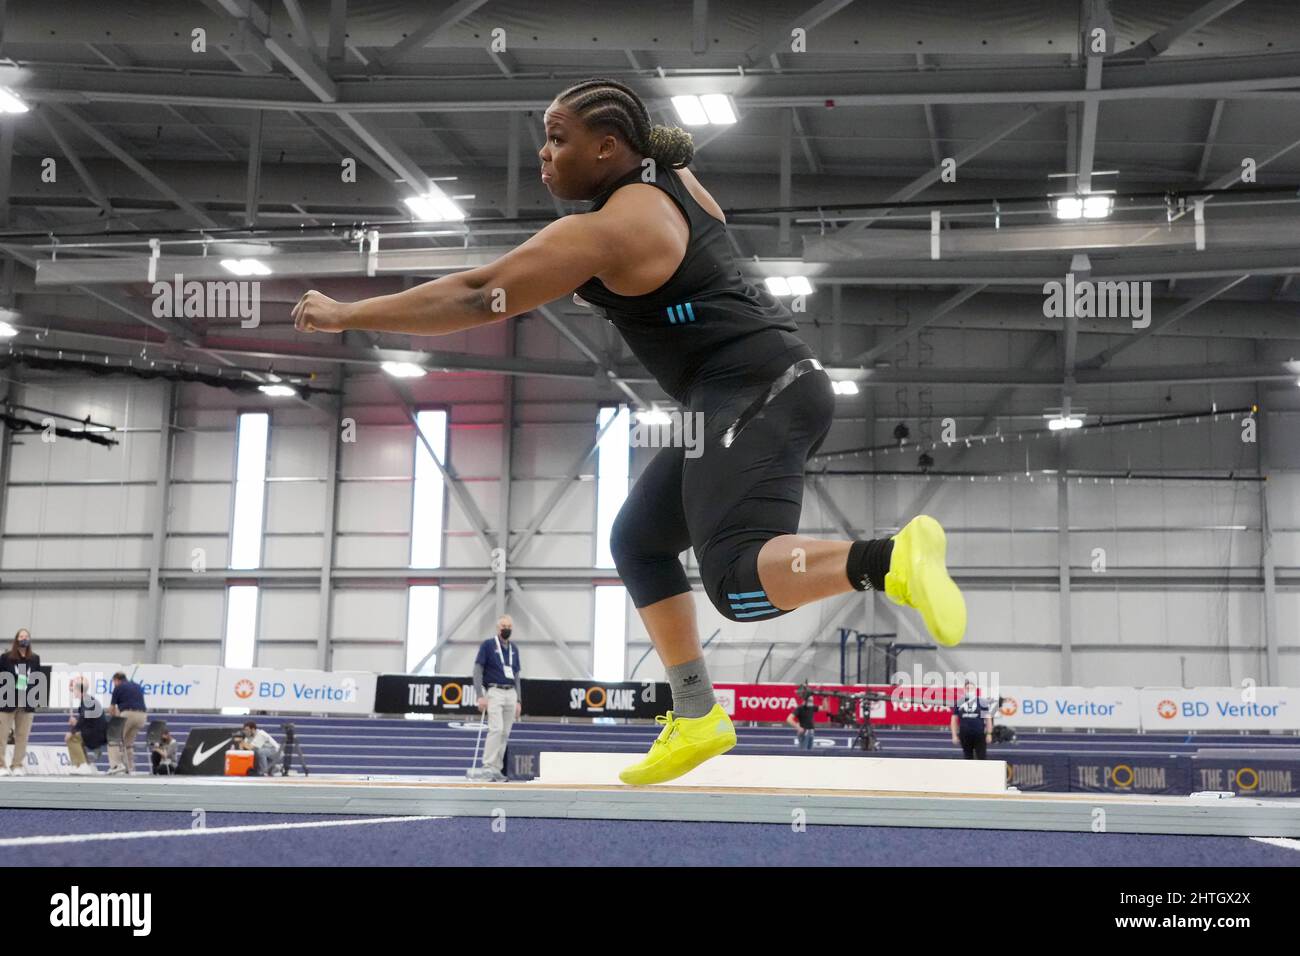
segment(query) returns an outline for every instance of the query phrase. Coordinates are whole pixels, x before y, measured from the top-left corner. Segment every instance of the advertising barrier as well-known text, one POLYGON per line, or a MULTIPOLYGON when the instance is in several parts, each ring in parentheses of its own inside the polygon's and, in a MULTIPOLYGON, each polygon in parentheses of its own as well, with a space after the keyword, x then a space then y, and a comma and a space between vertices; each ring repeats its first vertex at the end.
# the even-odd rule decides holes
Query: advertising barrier
POLYGON ((990 751, 989 758, 1007 761, 1007 786, 1016 788, 1022 791, 1048 791, 1061 792, 1070 790, 1070 758, 1065 755, 1036 754, 1032 755, 1019 755, 1009 748, 1000 748, 995 753, 990 751))
POLYGON ((1191 757, 1190 762, 1191 790, 1196 791, 1231 791, 1241 795, 1265 797, 1300 797, 1300 761, 1293 760, 1211 758, 1191 757))
POLYGON ((375 694, 375 712, 382 714, 478 714, 477 698, 471 677, 384 674, 378 676, 375 694))
POLYGON ((669 684, 652 682, 628 682, 606 683, 524 678, 521 682, 525 713, 530 715, 553 717, 614 717, 650 719, 672 708, 669 684))
POLYGON ((1190 759, 1186 756, 1100 755, 1093 757, 1070 757, 1070 790, 1090 792, 1158 794, 1187 794, 1193 789, 1190 759))
POLYGON ((320 713, 369 714, 375 711, 376 674, 368 672, 361 672, 222 668, 218 679, 215 708, 243 708, 293 713, 320 713))
MULTIPOLYGON (((28 745, 26 752, 24 766, 25 773, 29 775, 70 775, 72 771, 71 760, 66 748, 40 745, 28 745)), ((0 747, 0 753, 4 766, 10 766, 13 752, 13 745, 0 747)))
POLYGON ((145 664, 124 665, 108 662, 51 664, 51 707, 69 710, 74 704, 71 693, 72 682, 77 678, 85 679, 96 699, 106 708, 112 693, 111 680, 114 673, 123 672, 133 681, 141 685, 145 695, 146 707, 150 710, 210 710, 216 707, 217 683, 221 668, 214 665, 179 665, 145 664))
MULTIPOLYGON (((797 685, 793 683, 716 683, 715 691, 718 701, 733 720, 784 722, 787 716, 801 704, 797 696, 797 685)), ((814 689, 842 691, 851 693, 867 689, 861 685, 819 684, 812 685, 814 689)), ((828 715, 819 711, 815 716, 816 723, 829 723, 828 715)), ((837 702, 831 701, 831 710, 837 710, 837 702)))
POLYGON ((1300 730, 1300 690, 1281 687, 1251 687, 1171 688, 1144 688, 1139 691, 1142 729, 1151 732, 1171 730, 1300 730))
MULTIPOLYGON (((121 671, 143 686, 150 711, 206 711, 229 708, 309 714, 477 714, 477 699, 469 676, 377 674, 366 672, 224 668, 213 665, 120 664, 115 661, 43 665, 49 676, 40 682, 45 699, 37 705, 65 711, 73 706, 70 689, 75 679, 84 677, 103 706, 110 702, 112 673, 121 671)), ((1004 685, 980 690, 983 696, 1002 698, 993 715, 995 722, 1013 728, 1163 732, 1300 731, 1300 689, 1284 687, 1149 688, 1004 685)), ((525 716, 650 719, 671 709, 671 690, 665 682, 634 681, 618 682, 524 678, 522 700, 525 716)), ((880 726, 947 728, 963 688, 936 684, 854 685, 815 683, 813 691, 877 692, 888 699, 867 702, 869 721, 880 726)), ((716 699, 735 721, 782 723, 800 704, 796 683, 716 683, 716 699)), ((821 699, 815 721, 824 727, 840 705, 836 699, 821 699)))
POLYGON ((1028 687, 1003 685, 998 690, 1003 703, 994 713, 995 722, 1012 727, 1049 727, 1067 729, 1138 729, 1141 725, 1141 710, 1138 690, 1131 687, 1028 687))
POLYGON ((177 774, 192 775, 224 775, 225 758, 224 754, 231 748, 233 735, 239 728, 235 725, 224 728, 214 727, 194 728, 189 731, 177 770, 177 774))
MULTIPOLYGON (((655 682, 620 682, 614 683, 522 678, 521 697, 526 715, 536 717, 615 717, 649 719, 666 712, 672 706, 669 685, 655 682)), ((375 707, 377 713, 478 714, 477 697, 470 677, 451 677, 385 674, 379 676, 376 686, 375 707)))

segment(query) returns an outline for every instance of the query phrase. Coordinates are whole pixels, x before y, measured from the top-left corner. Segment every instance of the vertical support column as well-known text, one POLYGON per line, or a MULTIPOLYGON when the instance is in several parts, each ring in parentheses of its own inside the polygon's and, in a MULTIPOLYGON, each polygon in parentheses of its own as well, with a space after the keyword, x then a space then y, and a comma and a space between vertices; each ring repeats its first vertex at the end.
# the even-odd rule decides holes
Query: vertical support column
MULTIPOLYGON (((1268 468, 1265 444, 1270 434, 1268 430, 1261 400, 1261 390, 1257 384, 1255 391, 1255 404, 1258 409, 1256 428, 1257 470, 1262 480, 1259 484, 1259 504, 1261 528, 1260 548, 1261 554, 1261 571, 1263 579, 1263 604, 1261 610, 1265 641, 1265 672, 1262 684, 1272 685, 1281 681, 1278 638, 1275 559, 1272 539, 1269 506, 1268 468)), ((1257 357, 1262 350, 1256 342, 1255 352, 1257 357)))
MULTIPOLYGON (((868 540, 877 538, 876 529, 879 523, 877 506, 879 482, 872 476, 863 476, 865 491, 865 498, 867 503, 863 538, 868 540)), ((863 445, 872 448, 876 443, 875 433, 877 409, 877 389, 867 380, 863 385, 865 396, 864 408, 863 445)), ((868 633, 877 633, 877 613, 878 602, 870 590, 862 593, 865 628, 868 633)))
POLYGON ((251 128, 247 172, 245 219, 247 227, 256 225, 260 181, 263 123, 263 110, 255 110, 251 128))
POLYGON ((12 184, 11 174, 15 137, 15 118, 11 115, 0 116, 0 226, 9 226, 11 218, 11 209, 10 200, 12 184))
POLYGON ((328 444, 326 475, 326 498, 324 504, 324 526, 322 530, 322 565, 319 590, 317 650, 317 667, 321 670, 332 670, 332 650, 330 630, 332 626, 332 573, 335 550, 335 531, 337 519, 337 494, 339 462, 342 438, 342 418, 347 367, 341 365, 337 377, 338 394, 334 402, 333 435, 328 444))
MULTIPOLYGON (((12 451, 11 444, 11 431, 0 421, 0 568, 3 568, 3 535, 7 512, 8 489, 12 451)), ((5 383, 2 403, 6 404, 15 398, 14 394, 17 383, 17 366, 9 366, 9 380, 5 383)))
MULTIPOLYGON (((10 225, 10 211, 11 169, 14 141, 14 118, 10 116, 0 116, 0 227, 10 225)), ((11 452, 11 431, 0 422, 0 564, 2 564, 2 545, 7 505, 11 452)), ((16 260, 11 256, 5 256, 0 271, 0 304, 11 309, 16 303, 15 281, 16 275, 16 260)), ((8 378, 4 388, 4 398, 5 404, 13 399, 19 376, 18 365, 10 366, 8 378)), ((4 0, 0 0, 0 49, 3 49, 3 33, 7 12, 4 0)))
POLYGON ((1063 439, 1058 439, 1060 451, 1058 458, 1057 494, 1058 552, 1058 612, 1061 647, 1060 670, 1060 683, 1068 687, 1073 681, 1072 662, 1072 620, 1070 568, 1069 490, 1069 481, 1065 474, 1066 457, 1063 439))
MULTIPOLYGON (((843 287, 837 282, 832 288, 832 341, 830 351, 830 356, 833 362, 840 362, 843 357, 842 329, 843 321, 842 294, 843 287)), ((871 444, 869 439, 867 445, 871 444)))
MULTIPOLYGON (((495 613, 498 618, 506 612, 507 573, 511 571, 505 564, 510 551, 509 531, 510 513, 512 453, 514 424, 515 376, 505 375, 503 385, 502 442, 498 520, 497 545, 499 556, 494 558, 497 562, 495 604, 495 613)), ((509 320, 506 334, 508 355, 512 357, 516 352, 518 326, 516 320, 509 320)))
POLYGON ((1271 686, 1281 681, 1277 625, 1276 574, 1268 504, 1269 494, 1267 481, 1259 482, 1261 526, 1261 562, 1264 588, 1262 614, 1264 627, 1266 667, 1263 684, 1271 686))
MULTIPOLYGON (((780 149, 779 204, 783 206, 791 205, 792 146, 793 108, 782 108, 780 112, 780 149)), ((781 214, 779 226, 779 251, 781 255, 791 255, 791 215, 781 214)))
POLYGON ((150 663, 159 663, 164 607, 164 593, 161 580, 161 570, 165 559, 167 535, 174 438, 173 424, 176 412, 177 388, 173 381, 164 381, 156 466, 156 489, 152 519, 152 540, 145 642, 145 660, 150 663))
POLYGON ((519 192, 521 129, 522 118, 519 112, 513 111, 509 114, 506 198, 504 217, 513 218, 518 217, 519 192))

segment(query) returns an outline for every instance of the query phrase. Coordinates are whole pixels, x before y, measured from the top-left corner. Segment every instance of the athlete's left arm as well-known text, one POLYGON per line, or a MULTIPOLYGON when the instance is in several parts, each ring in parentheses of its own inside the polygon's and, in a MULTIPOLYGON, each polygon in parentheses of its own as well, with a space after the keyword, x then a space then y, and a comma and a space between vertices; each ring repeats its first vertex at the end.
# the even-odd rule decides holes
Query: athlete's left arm
POLYGON ((296 330, 338 332, 355 329, 425 335, 447 334, 513 317, 573 292, 580 284, 614 266, 627 233, 626 222, 619 229, 613 217, 601 212, 566 216, 548 225, 516 248, 491 263, 462 272, 450 274, 398 293, 343 304, 315 290, 305 293, 292 311, 296 330))

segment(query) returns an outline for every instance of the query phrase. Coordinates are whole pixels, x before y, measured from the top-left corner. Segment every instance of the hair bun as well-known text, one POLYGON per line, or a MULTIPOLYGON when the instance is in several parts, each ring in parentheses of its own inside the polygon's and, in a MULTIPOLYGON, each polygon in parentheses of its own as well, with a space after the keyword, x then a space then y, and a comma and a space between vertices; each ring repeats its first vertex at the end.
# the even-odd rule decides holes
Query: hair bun
POLYGON ((647 139, 647 155, 658 163, 662 163, 672 168, 682 168, 688 165, 693 158, 695 149, 691 134, 682 128, 674 126, 653 125, 650 130, 647 139))

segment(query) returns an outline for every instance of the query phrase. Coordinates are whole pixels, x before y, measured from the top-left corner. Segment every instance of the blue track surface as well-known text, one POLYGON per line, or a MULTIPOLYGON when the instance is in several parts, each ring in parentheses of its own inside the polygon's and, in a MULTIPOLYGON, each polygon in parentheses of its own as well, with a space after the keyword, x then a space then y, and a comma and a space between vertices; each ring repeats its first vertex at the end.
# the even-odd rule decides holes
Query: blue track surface
MULTIPOLYGON (((352 865, 415 866, 476 865, 733 865, 947 865, 975 860, 988 867, 1060 866, 1300 866, 1300 851, 1233 837, 1050 833, 1017 831, 809 826, 803 833, 784 825, 506 819, 504 832, 495 832, 490 818, 451 818, 297 830, 220 834, 220 827, 375 818, 310 815, 211 813, 206 816, 207 835, 0 848, 0 866, 170 865, 175 866, 319 866, 352 865)), ((4 837, 165 830, 191 832, 189 813, 124 811, 5 810, 4 837)))

